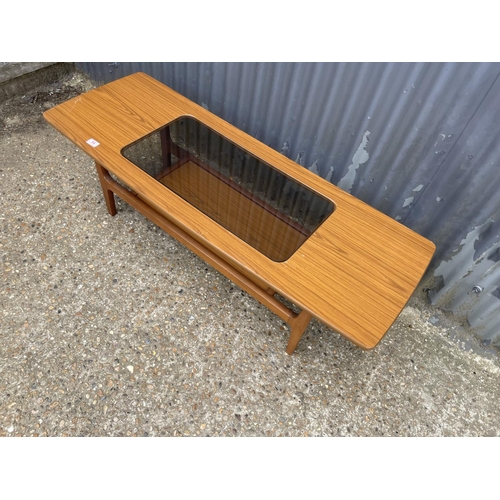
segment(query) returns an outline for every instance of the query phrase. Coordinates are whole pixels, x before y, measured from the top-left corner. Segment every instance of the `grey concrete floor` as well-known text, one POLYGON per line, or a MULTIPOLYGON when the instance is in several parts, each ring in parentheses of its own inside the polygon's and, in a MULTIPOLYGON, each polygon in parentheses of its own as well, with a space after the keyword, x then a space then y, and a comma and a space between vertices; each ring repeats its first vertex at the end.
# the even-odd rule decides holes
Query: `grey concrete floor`
POLYGON ((499 436, 500 363, 496 349, 485 350, 450 318, 430 307, 417 292, 378 347, 366 353, 318 322, 313 320, 293 357, 285 354, 288 326, 232 283, 120 200, 115 218, 108 216, 92 160, 42 120, 41 112, 93 85, 76 72, 65 79, 0 104, 0 436, 499 436))

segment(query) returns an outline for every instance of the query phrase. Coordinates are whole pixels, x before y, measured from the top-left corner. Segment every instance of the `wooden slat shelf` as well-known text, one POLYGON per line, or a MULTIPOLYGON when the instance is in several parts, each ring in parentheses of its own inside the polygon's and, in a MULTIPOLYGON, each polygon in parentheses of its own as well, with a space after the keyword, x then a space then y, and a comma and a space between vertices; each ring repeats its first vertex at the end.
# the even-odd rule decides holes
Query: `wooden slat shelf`
POLYGON ((306 240, 307 236, 250 199, 192 161, 188 161, 160 179, 163 184, 234 234, 274 261, 283 261, 289 256, 306 240))

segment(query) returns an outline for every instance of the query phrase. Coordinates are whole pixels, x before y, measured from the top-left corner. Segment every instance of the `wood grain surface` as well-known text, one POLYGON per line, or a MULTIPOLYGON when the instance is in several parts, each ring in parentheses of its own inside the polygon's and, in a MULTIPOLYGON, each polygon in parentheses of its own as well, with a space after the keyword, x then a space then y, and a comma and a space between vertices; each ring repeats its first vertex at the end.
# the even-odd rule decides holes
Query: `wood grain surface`
POLYGON ((75 144, 115 175, 165 217, 250 278, 256 278, 362 348, 371 349, 378 343, 397 317, 418 284, 435 250, 433 243, 297 164, 196 104, 143 73, 135 73, 70 100, 44 113, 46 120, 75 144), (192 116, 240 147, 332 201, 337 208, 287 261, 275 262, 239 238, 123 157, 121 151, 124 147, 157 130, 181 116, 192 116), (94 148, 86 142, 91 138, 100 144, 94 148))

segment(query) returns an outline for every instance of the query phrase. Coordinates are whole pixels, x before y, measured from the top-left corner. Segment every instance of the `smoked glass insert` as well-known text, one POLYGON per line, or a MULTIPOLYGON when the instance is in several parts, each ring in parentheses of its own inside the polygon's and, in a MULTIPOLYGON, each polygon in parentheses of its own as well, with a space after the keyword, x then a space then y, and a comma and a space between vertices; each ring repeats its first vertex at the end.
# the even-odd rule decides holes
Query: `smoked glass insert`
POLYGON ((271 259, 279 262, 288 259, 334 210, 332 203, 291 179, 230 142, 193 118, 183 117, 154 133, 124 148, 122 155, 232 233, 271 259))

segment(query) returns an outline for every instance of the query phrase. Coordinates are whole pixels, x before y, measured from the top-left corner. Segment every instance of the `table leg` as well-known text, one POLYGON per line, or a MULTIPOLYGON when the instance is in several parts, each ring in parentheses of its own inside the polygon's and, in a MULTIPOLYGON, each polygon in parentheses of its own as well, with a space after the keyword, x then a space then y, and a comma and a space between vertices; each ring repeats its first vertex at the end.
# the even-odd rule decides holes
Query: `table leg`
POLYGON ((172 162, 171 156, 172 152, 171 144, 169 127, 165 127, 160 130, 160 136, 162 156, 163 166, 164 170, 166 170, 171 166, 172 162))
POLYGON ((304 310, 302 310, 296 317, 287 321, 291 328, 291 331, 288 344, 286 350, 287 354, 291 355, 295 350, 312 317, 310 313, 304 310))
POLYGON ((112 217, 117 213, 113 191, 110 189, 112 179, 108 171, 103 167, 99 163, 95 162, 96 167, 99 177, 104 197, 107 207, 109 213, 112 217))

